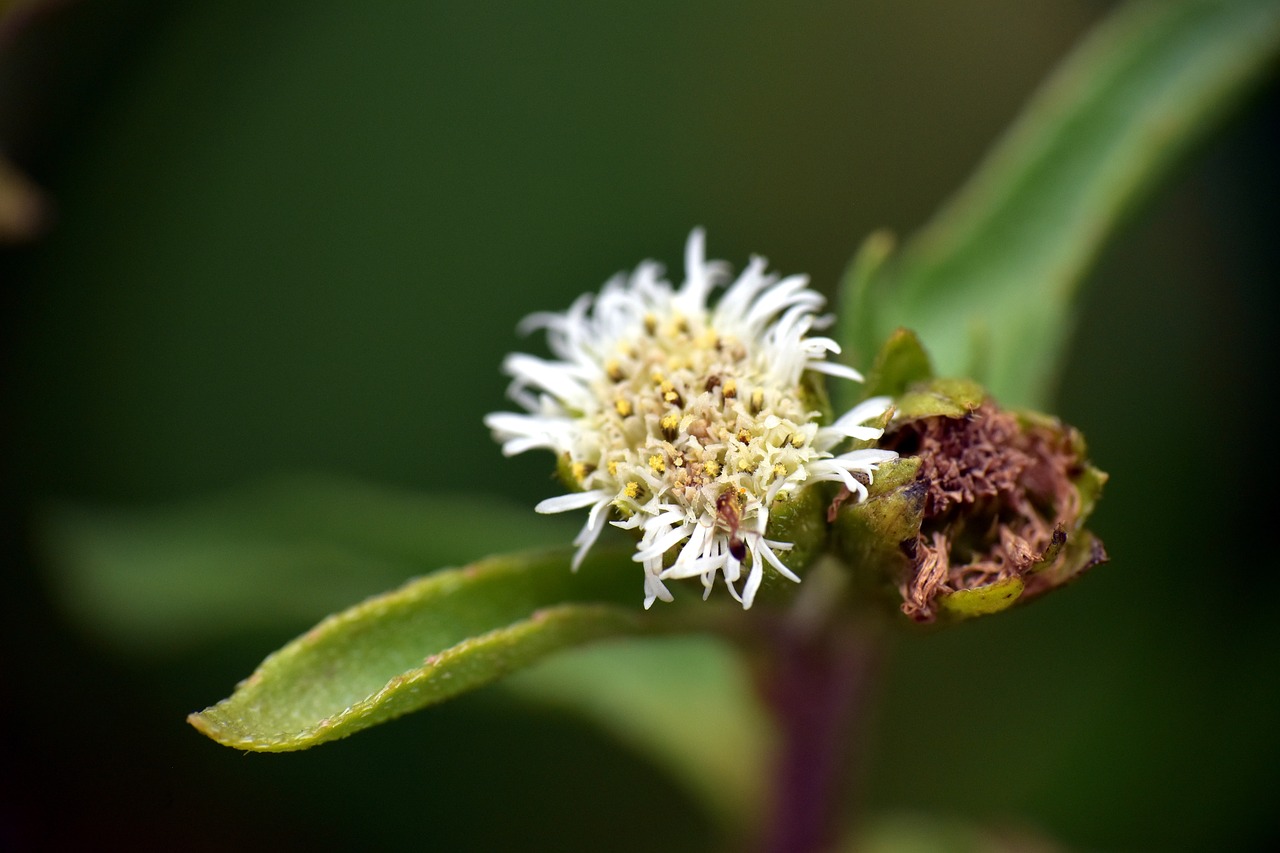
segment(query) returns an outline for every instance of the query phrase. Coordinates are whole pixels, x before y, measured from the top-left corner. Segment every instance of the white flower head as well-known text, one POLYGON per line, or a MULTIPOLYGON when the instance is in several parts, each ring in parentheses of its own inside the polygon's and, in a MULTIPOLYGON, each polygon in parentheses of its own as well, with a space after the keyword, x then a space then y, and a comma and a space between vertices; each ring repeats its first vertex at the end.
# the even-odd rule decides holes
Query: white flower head
POLYGON ((727 264, 705 259, 703 231, 695 229, 685 245, 685 283, 675 288, 652 261, 608 281, 598 295, 583 295, 565 313, 536 313, 521 323, 523 332, 545 327, 554 360, 513 353, 503 367, 514 378, 508 393, 527 413, 493 413, 484 419, 507 456, 542 447, 554 452, 578 491, 541 501, 536 510, 546 513, 588 508, 587 521, 576 539, 575 570, 606 524, 640 531, 634 560, 643 565, 645 605, 672 598, 665 581, 699 576, 708 595, 718 574, 743 607, 750 607, 768 566, 793 582, 801 580, 785 563, 791 543, 766 538, 771 508, 816 482, 838 481, 860 500, 878 464, 896 456, 892 451, 865 449, 834 453, 845 439, 878 439, 882 430, 864 425, 888 409, 888 397, 867 400, 825 427, 813 393, 802 381, 807 370, 860 381, 855 370, 825 359, 841 350, 832 339, 808 334, 831 320, 817 314, 825 302, 802 275, 780 278, 766 271, 766 261, 756 256, 713 306, 708 298, 729 279, 727 264))

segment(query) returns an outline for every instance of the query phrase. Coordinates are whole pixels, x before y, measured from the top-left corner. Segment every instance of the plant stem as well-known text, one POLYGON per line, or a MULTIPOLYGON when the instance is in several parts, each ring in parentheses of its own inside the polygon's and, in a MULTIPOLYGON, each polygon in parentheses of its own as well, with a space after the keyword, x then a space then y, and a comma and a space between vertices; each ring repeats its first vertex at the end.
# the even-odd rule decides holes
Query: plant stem
POLYGON ((762 848, 767 853, 814 853, 832 850, 839 839, 850 831, 850 820, 836 820, 850 803, 860 751, 857 744, 862 711, 866 705, 876 656, 876 638, 853 624, 837 623, 816 633, 790 621, 780 626, 762 681, 762 693, 779 729, 780 749, 775 771, 772 820, 762 848))

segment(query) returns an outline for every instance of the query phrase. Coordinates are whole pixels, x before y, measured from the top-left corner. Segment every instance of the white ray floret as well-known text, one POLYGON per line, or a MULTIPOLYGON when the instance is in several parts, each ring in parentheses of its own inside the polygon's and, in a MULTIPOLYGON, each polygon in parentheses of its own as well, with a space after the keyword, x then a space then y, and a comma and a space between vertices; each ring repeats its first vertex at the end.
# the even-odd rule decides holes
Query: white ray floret
POLYGON ((802 378, 807 370, 860 382, 857 370, 825 359, 841 351, 833 339, 808 335, 831 322, 819 313, 825 302, 802 275, 778 279, 757 256, 731 284, 726 263, 706 260, 703 231, 692 231, 685 250, 685 280, 679 288, 666 281, 659 266, 649 261, 608 281, 598 295, 582 295, 565 313, 539 312, 521 322, 521 331, 545 330, 553 360, 513 353, 503 365, 513 380, 508 393, 526 412, 491 414, 484 419, 507 456, 542 447, 559 457, 578 491, 541 501, 536 510, 551 513, 589 508, 587 521, 576 539, 575 571, 608 522, 640 533, 634 560, 644 568, 644 606, 672 598, 665 581, 697 577, 708 595, 719 577, 743 607, 750 607, 768 569, 795 582, 801 580, 783 561, 791 543, 765 538, 771 507, 818 482, 839 482, 860 500, 879 465, 897 454, 872 448, 835 453, 844 441, 877 439, 882 431, 874 425, 890 405, 888 398, 870 398, 825 427, 802 378), (726 289, 713 306, 710 297, 722 285, 726 289))

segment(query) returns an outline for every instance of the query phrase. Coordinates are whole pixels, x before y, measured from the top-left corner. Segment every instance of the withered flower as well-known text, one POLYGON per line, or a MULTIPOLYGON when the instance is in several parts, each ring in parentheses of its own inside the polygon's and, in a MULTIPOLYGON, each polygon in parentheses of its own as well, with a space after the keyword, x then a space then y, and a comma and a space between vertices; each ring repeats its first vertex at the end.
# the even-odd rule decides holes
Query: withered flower
POLYGON ((918 344, 900 337, 891 342, 877 364, 881 376, 897 373, 896 409, 878 446, 896 451, 901 459, 879 475, 866 502, 848 507, 833 505, 832 517, 853 565, 871 566, 878 587, 897 594, 902 612, 920 623, 994 613, 1053 589, 1107 559, 1102 543, 1083 527, 1107 476, 1089 463, 1080 432, 1047 415, 1001 409, 980 386, 968 381, 920 378, 919 352, 910 352, 918 367, 904 374, 891 368, 918 344))

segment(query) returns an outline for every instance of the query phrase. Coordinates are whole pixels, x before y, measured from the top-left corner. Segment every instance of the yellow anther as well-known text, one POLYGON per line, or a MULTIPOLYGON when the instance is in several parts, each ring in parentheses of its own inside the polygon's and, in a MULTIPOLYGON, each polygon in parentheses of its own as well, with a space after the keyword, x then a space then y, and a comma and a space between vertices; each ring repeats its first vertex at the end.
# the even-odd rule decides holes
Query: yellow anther
POLYGON ((750 402, 751 409, 753 414, 758 413, 763 408, 764 400, 763 391, 758 388, 752 391, 750 402))
POLYGON ((657 318, 651 313, 645 315, 643 322, 646 332, 650 335, 654 335, 657 329, 657 318))
POLYGON ((725 399, 730 399, 736 397, 737 393, 737 389, 736 380, 730 379, 723 383, 723 388, 722 392, 725 399))
POLYGON ((709 460, 704 463, 704 469, 707 474, 712 477, 715 477, 719 475, 722 466, 715 460, 709 460))
POLYGON ((628 481, 623 488, 623 494, 628 498, 634 499, 638 497, 639 493, 639 484, 634 481, 628 481))
POLYGON ((621 363, 615 359, 611 359, 606 362, 605 368, 608 376, 613 382, 618 382, 625 378, 625 374, 623 373, 621 363))
POLYGON ((680 419, 678 414, 673 413, 665 416, 660 420, 660 426, 664 436, 668 440, 672 440, 677 436, 680 419))
POLYGON ((615 409, 620 416, 627 417, 631 415, 633 411, 632 403, 626 399, 619 398, 615 402, 615 409))
POLYGON ((785 466, 781 464, 775 464, 773 471, 776 477, 786 477, 788 472, 785 466))
POLYGON ((648 464, 652 471, 660 474, 665 472, 666 468, 664 459, 659 455, 651 455, 648 460, 648 464))
POLYGON ((611 477, 617 477, 618 473, 618 463, 616 460, 612 460, 607 463, 607 469, 611 477))
POLYGON ((571 464, 571 472, 576 481, 581 485, 592 469, 586 463, 578 461, 571 464))

